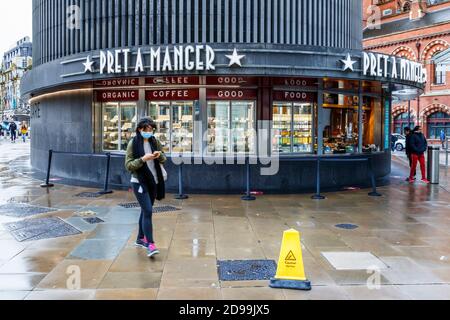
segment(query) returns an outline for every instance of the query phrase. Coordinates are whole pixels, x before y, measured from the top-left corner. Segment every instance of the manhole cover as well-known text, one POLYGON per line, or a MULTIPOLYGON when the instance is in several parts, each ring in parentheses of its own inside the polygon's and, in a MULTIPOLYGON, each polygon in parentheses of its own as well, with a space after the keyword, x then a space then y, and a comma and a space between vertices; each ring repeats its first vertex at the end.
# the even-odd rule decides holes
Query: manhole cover
POLYGON ((358 228, 359 226, 352 224, 339 224, 334 227, 347 230, 353 230, 358 228))
POLYGON ((154 207, 153 210, 154 213, 160 213, 173 212, 181 210, 181 209, 171 206, 161 206, 159 207, 154 207))
POLYGON ((139 203, 123 203, 118 205, 118 206, 122 207, 126 209, 138 208, 140 207, 139 203))
POLYGON ((219 279, 222 281, 248 281, 265 280, 269 280, 275 276, 277 267, 275 261, 271 260, 247 260, 243 261, 218 261, 218 267, 219 279))
POLYGON ((58 218, 43 218, 41 219, 29 219, 19 222, 5 224, 5 228, 12 234, 17 241, 21 242, 56 238, 80 234, 80 231, 69 224, 58 218))
POLYGON ((102 196, 101 194, 92 192, 85 192, 77 194, 76 193, 75 197, 82 198, 98 198, 102 196))
POLYGON ((42 207, 21 203, 8 203, 10 204, 0 205, 0 215, 19 218, 28 217, 45 213, 57 211, 56 209, 42 207))
POLYGON ((105 222, 101 219, 96 217, 92 218, 88 218, 82 219, 85 221, 90 224, 97 224, 105 222))

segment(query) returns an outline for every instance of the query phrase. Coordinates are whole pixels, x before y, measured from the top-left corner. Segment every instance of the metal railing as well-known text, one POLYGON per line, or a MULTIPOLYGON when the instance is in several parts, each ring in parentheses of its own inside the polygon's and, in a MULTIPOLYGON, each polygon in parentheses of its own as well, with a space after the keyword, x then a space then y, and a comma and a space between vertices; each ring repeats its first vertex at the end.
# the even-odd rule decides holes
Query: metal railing
POLYGON ((99 157, 106 158, 106 171, 103 190, 98 192, 99 195, 113 194, 113 191, 109 189, 110 175, 111 159, 113 156, 111 153, 101 154, 67 152, 63 152, 59 151, 49 150, 48 165, 46 179, 45 183, 40 185, 43 188, 49 188, 54 187, 54 184, 50 182, 51 176, 51 171, 53 159, 54 155, 58 154, 63 155, 76 156, 95 157, 99 157))
MULTIPOLYGON (((321 193, 321 169, 322 163, 340 162, 353 163, 367 163, 368 175, 373 190, 368 195, 372 197, 381 197, 382 195, 377 192, 376 178, 373 169, 373 158, 369 157, 349 159, 341 158, 331 158, 320 156, 315 159, 298 157, 288 159, 300 162, 316 162, 316 193, 311 198, 315 200, 322 200, 326 198, 321 193)), ((119 157, 123 158, 123 155, 114 155, 110 153, 102 154, 82 153, 64 152, 49 150, 48 167, 46 179, 45 183, 40 186, 47 189, 55 186, 50 182, 51 174, 51 168, 53 160, 53 156, 56 154, 106 158, 106 172, 103 190, 99 191, 98 194, 102 195, 114 193, 109 189, 111 160, 112 157, 119 157)), ((247 157, 245 161, 246 171, 246 177, 245 194, 241 199, 244 201, 253 201, 257 198, 251 194, 251 167, 250 158, 247 157)), ((184 200, 190 197, 184 193, 183 162, 178 165, 178 185, 179 193, 175 195, 175 199, 184 200)))

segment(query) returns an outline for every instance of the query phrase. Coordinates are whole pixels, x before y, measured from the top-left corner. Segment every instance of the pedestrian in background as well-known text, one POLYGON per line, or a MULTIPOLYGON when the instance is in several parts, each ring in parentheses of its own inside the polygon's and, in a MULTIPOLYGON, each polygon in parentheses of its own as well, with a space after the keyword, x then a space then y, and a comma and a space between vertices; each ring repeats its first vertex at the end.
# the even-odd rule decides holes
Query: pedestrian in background
POLYGON ((167 159, 163 153, 161 143, 155 138, 154 133, 157 128, 156 123, 152 120, 147 118, 140 121, 136 130, 136 136, 130 142, 127 149, 126 162, 126 168, 132 175, 131 184, 135 195, 141 207, 141 215, 139 223, 139 234, 136 242, 136 246, 148 249, 148 258, 160 253, 155 244, 152 219, 155 200, 161 200, 165 198, 165 184, 162 164, 166 162, 167 159))
POLYGON ((398 137, 394 135, 391 135, 391 148, 393 153, 395 150, 397 140, 398 142, 398 137))
POLYGON ((413 184, 415 180, 414 177, 416 173, 417 165, 419 162, 422 175, 422 182, 429 184, 429 180, 427 179, 427 175, 425 165, 425 153, 427 149, 428 145, 427 139, 425 137, 422 132, 422 128, 420 126, 416 126, 411 137, 410 146, 410 150, 412 158, 412 164, 410 172, 410 177, 409 182, 413 184))
MULTIPOLYGON (((410 145, 413 132, 412 132, 411 128, 407 127, 404 129, 405 139, 405 152, 407 157, 409 161, 409 167, 412 168, 412 158, 411 149, 410 145)), ((416 170, 414 170, 414 180, 416 180, 416 170)), ((409 177, 405 180, 408 181, 410 180, 410 177, 409 177)))
POLYGON ((9 128, 11 140, 12 143, 15 143, 17 138, 17 126, 15 122, 13 121, 10 122, 9 128))
POLYGON ((440 135, 440 139, 442 146, 443 150, 444 149, 446 148, 445 143, 446 145, 446 134, 444 130, 441 130, 440 135))
POLYGON ((23 142, 25 143, 26 141, 27 136, 28 132, 28 128, 25 122, 23 122, 20 130, 23 142))

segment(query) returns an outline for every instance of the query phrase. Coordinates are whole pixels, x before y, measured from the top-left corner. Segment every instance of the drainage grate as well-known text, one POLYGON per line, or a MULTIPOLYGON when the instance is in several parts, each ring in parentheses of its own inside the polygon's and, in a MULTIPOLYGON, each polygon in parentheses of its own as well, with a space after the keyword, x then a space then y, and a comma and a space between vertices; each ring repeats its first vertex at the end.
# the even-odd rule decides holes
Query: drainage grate
POLYGON ((10 204, 0 205, 0 215, 18 218, 28 217, 45 213, 57 211, 57 209, 54 209, 36 206, 31 205, 22 203, 8 203, 10 204))
POLYGON ((181 209, 171 206, 161 206, 159 207, 154 207, 153 209, 153 213, 164 213, 171 212, 180 211, 181 209))
POLYGON ((218 267, 219 279, 222 281, 248 281, 265 280, 269 280, 275 276, 277 267, 275 261, 271 260, 246 260, 242 261, 218 261, 218 267))
POLYGON ((96 217, 92 218, 88 218, 82 219, 85 221, 90 224, 98 224, 103 223, 105 222, 101 219, 96 217))
POLYGON ((138 207, 140 207, 139 203, 124 203, 117 205, 126 209, 140 208, 138 207))
POLYGON ((358 228, 359 226, 352 224, 339 224, 334 227, 347 230, 353 230, 358 228))
POLYGON ((77 194, 73 197, 84 198, 98 198, 102 196, 101 194, 92 192, 85 192, 77 194))
POLYGON ((40 219, 29 219, 19 222, 5 224, 5 228, 12 234, 17 241, 21 242, 56 238, 68 236, 82 234, 79 230, 68 224, 59 218, 44 218, 40 219))
MULTIPOLYGON (((157 207, 153 207, 153 213, 163 213, 179 211, 182 209, 178 208, 177 208, 173 206, 155 206, 157 207)), ((124 204, 119 204, 119 206, 125 208, 125 209, 129 209, 140 208, 140 207, 139 203, 122 203, 124 204)))

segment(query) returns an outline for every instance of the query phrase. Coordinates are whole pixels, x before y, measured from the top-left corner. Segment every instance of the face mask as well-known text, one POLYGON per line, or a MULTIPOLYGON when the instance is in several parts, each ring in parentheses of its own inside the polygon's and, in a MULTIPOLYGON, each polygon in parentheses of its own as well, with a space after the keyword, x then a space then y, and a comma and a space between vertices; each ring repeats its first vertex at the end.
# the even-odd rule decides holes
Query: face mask
POLYGON ((147 132, 141 132, 142 137, 145 139, 151 139, 154 135, 153 133, 147 132))

